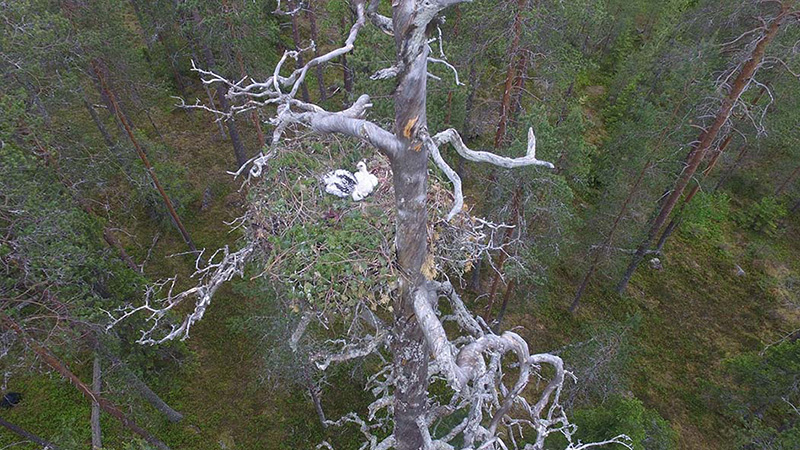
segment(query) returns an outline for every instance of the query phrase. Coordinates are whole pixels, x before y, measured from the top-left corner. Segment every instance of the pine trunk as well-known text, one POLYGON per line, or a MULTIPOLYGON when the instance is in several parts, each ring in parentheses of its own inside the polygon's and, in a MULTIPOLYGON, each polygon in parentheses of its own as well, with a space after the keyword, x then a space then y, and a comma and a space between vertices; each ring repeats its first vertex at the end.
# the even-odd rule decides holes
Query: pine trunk
POLYGON ((755 73, 762 62, 765 54, 766 48, 775 37, 781 25, 789 13, 789 4, 784 4, 780 13, 767 27, 766 32, 756 45, 749 60, 745 63, 732 85, 731 92, 723 99, 722 104, 710 128, 699 136, 699 142, 689 155, 688 162, 651 226, 644 241, 639 246, 617 287, 617 292, 622 293, 650 247, 653 241, 667 220, 695 173, 706 153, 711 147, 722 128, 730 117, 733 108, 749 85, 755 73))
MULTIPOLYGON (((224 121, 226 125, 237 163, 237 167, 241 167, 247 163, 248 159, 246 150, 240 136, 238 128, 232 117, 224 121)), ((230 105, 226 95, 226 89, 221 83, 217 83, 216 92, 216 96, 220 109, 224 113, 230 112, 230 105)), ((204 42, 200 42, 201 47, 208 70, 214 70, 216 65, 216 60, 209 46, 204 42)), ((202 29, 202 19, 196 7, 192 12, 195 25, 198 29, 202 29)), ((202 32, 198 34, 202 35, 202 32)))
POLYGON ((93 61, 92 66, 99 81, 112 106, 114 112, 122 124, 128 136, 145 168, 159 193, 174 223, 179 230, 185 242, 193 253, 197 254, 198 252, 196 247, 175 210, 171 200, 162 187, 154 170, 150 164, 146 154, 138 142, 132 130, 124 116, 120 112, 116 99, 112 91, 110 90, 96 64, 93 61))
POLYGON ((396 450, 417 450, 423 448, 423 440, 417 421, 427 410, 428 368, 428 353, 422 331, 417 322, 413 307, 413 295, 419 289, 424 289, 426 280, 422 273, 422 267, 428 256, 427 235, 427 214, 426 210, 428 151, 422 140, 427 129, 426 103, 427 89, 427 34, 414 23, 418 13, 413 0, 402 0, 394 3, 393 10, 394 35, 399 62, 405 69, 399 78, 395 95, 395 133, 405 146, 392 159, 393 178, 397 213, 395 244, 400 277, 400 292, 394 301, 394 338, 391 345, 395 373, 394 432, 396 450))
POLYGON ((519 50, 522 31, 522 14, 526 1, 524 0, 517 0, 517 11, 514 18, 512 42, 509 49, 509 59, 504 86, 503 94, 500 107, 500 116, 494 142, 494 148, 496 149, 500 147, 505 136, 510 108, 512 88, 516 77, 517 64, 516 60, 519 50))

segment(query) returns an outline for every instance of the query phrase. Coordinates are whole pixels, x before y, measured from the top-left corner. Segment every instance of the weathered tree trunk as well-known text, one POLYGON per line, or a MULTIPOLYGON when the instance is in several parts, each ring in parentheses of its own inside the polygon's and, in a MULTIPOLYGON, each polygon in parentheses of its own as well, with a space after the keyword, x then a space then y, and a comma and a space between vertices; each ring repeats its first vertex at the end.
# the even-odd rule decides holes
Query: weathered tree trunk
POLYGON ((174 208, 171 200, 162 187, 154 170, 150 164, 146 154, 139 144, 132 130, 124 116, 120 114, 117 101, 112 91, 108 87, 101 72, 98 70, 97 66, 93 61, 92 66, 98 79, 110 102, 114 111, 122 123, 129 138, 155 186, 161 196, 174 223, 179 230, 185 242, 193 253, 197 254, 198 252, 196 247, 174 208))
POLYGON ((651 244, 668 218, 703 159, 705 154, 714 142, 720 131, 731 115, 732 109, 748 86, 764 57, 766 48, 775 37, 781 25, 789 12, 789 3, 783 5, 780 14, 770 22, 763 37, 759 40, 754 49, 749 60, 743 65, 739 74, 733 83, 730 94, 725 97, 713 123, 709 129, 701 134, 695 147, 689 155, 688 162, 651 226, 644 241, 639 246, 617 287, 617 292, 622 293, 649 249, 651 244))
POLYGON ((87 98, 84 93, 83 99, 84 105, 98 130, 101 134, 105 142, 109 149, 113 151, 115 144, 113 139, 97 113, 87 98))
POLYGON ((501 324, 506 312, 509 301, 515 285, 515 280, 512 279, 508 282, 503 298, 502 304, 497 316, 492 325, 492 329, 495 333, 499 333, 500 328, 501 324))
MULTIPOLYGON (((91 411, 91 429, 92 449, 97 450, 102 449, 102 435, 100 421, 100 406, 97 401, 93 401, 91 411)), ((96 393, 102 392, 101 365, 99 356, 95 354, 93 362, 93 373, 92 390, 96 393)))
POLYGON ((393 181, 395 191, 397 215, 395 243, 400 276, 400 293, 394 301, 394 338, 391 345, 396 381, 394 409, 395 418, 394 429, 397 450, 417 450, 423 448, 423 441, 417 420, 427 411, 428 367, 428 353, 422 332, 415 317, 413 295, 419 289, 423 289, 426 280, 421 271, 428 254, 427 237, 427 216, 426 207, 428 150, 423 141, 427 132, 426 99, 427 95, 427 33, 415 21, 419 20, 414 0, 401 0, 393 4, 394 35, 399 62, 403 67, 395 93, 395 133, 404 146, 392 159, 393 181))
POLYGON ((22 437, 43 447, 43 449, 52 450, 60 450, 60 447, 58 447, 54 444, 47 441, 24 429, 5 420, 0 417, 0 426, 2 426, 14 433, 22 437))
POLYGON ((127 429, 140 436, 146 441, 161 450, 170 450, 167 445, 138 425, 113 403, 101 396, 86 385, 46 348, 33 339, 10 317, 0 312, 0 322, 4 328, 11 330, 46 364, 64 377, 74 386, 90 401, 96 401, 101 409, 122 423, 127 429))
POLYGON ((313 382, 310 382, 307 389, 314 405, 317 414, 321 424, 323 428, 327 428, 327 420, 322 407, 319 389, 313 382))
POLYGON ((165 402, 145 383, 128 368, 127 364, 109 350, 101 343, 97 337, 91 336, 93 344, 101 355, 111 363, 111 367, 120 371, 123 377, 131 388, 133 389, 152 406, 167 417, 170 422, 177 423, 183 419, 183 415, 171 407, 165 402))

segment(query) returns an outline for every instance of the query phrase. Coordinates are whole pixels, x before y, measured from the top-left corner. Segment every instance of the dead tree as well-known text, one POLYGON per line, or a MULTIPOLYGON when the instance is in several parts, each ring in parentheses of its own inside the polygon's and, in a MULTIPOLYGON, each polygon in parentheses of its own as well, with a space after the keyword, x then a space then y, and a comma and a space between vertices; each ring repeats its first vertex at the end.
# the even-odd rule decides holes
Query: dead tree
POLYGON ((136 434, 155 447, 161 450, 169 450, 168 446, 160 440, 141 427, 118 407, 85 384, 54 355, 41 344, 29 336, 25 330, 13 319, 4 313, 0 313, 0 324, 5 329, 13 332, 47 365, 65 378, 85 396, 89 401, 97 403, 100 409, 112 416, 126 428, 136 434))
POLYGON ((617 292, 622 293, 636 270, 650 249, 651 245, 671 214, 707 153, 730 118, 734 108, 739 102, 742 95, 752 83, 754 75, 763 62, 767 46, 773 41, 784 22, 797 12, 792 10, 795 0, 787 0, 779 3, 780 9, 777 15, 756 30, 761 33, 756 40, 756 43, 748 59, 742 66, 737 76, 731 84, 729 93, 722 99, 721 104, 712 124, 706 130, 702 131, 687 159, 686 167, 682 171, 651 225, 644 240, 637 249, 629 265, 617 286, 617 292))
POLYGON ((53 444, 32 433, 31 433, 24 429, 1 418, 0 419, 0 426, 1 426, 18 435, 42 447, 43 450, 60 450, 60 448, 53 444))
POLYGON ((144 150, 140 145, 133 132, 130 124, 125 117, 120 111, 119 105, 113 92, 109 87, 98 65, 93 62, 92 68, 99 81, 103 91, 108 98, 113 111, 123 125, 125 131, 128 136, 154 185, 159 193, 167 209, 169 214, 191 252, 197 254, 198 252, 194 243, 180 218, 177 213, 171 200, 164 190, 144 150))
MULTIPOLYGON (((537 159, 535 134, 530 129, 526 156, 508 157, 468 148, 455 128, 432 134, 427 125, 426 104, 429 61, 455 70, 441 55, 432 56, 431 44, 444 10, 465 0, 393 0, 391 18, 378 13, 381 0, 352 0, 355 19, 344 45, 288 70, 289 61, 298 62, 300 55, 296 50, 285 52, 270 78, 262 82, 238 83, 208 70, 196 68, 208 85, 224 85, 232 104, 229 115, 267 107, 277 108, 269 123, 274 127, 270 149, 239 169, 253 177, 262 175, 264 165, 275 156, 286 131, 307 129, 323 135, 336 134, 358 139, 374 148, 389 160, 395 199, 394 262, 398 286, 385 313, 391 316, 392 323, 384 327, 381 321, 368 321, 374 332, 346 339, 341 351, 322 351, 314 357, 320 371, 333 363, 362 358, 386 349, 391 355, 371 380, 371 391, 376 397, 366 418, 351 413, 328 425, 356 424, 368 442, 361 448, 410 450, 455 448, 492 450, 506 448, 541 450, 548 435, 559 434, 565 438, 568 449, 578 450, 613 443, 632 448, 624 434, 602 442, 584 444, 574 439, 575 426, 571 424, 559 402, 564 383, 571 377, 560 358, 550 354, 531 354, 525 340, 513 331, 498 335, 469 311, 450 282, 434 280, 429 265, 432 248, 428 242, 428 164, 431 159, 452 184, 454 202, 443 222, 455 221, 464 213, 461 179, 440 154, 440 147, 449 144, 465 159, 511 169, 526 166, 554 167, 551 163, 537 159), (396 56, 393 66, 379 70, 373 79, 394 79, 394 128, 390 131, 365 118, 371 105, 369 95, 362 95, 347 109, 332 112, 298 98, 309 71, 353 51, 359 33, 369 22, 394 40, 396 56), (544 365, 551 367, 553 376, 533 402, 521 396, 530 381, 538 378, 544 365), (452 396, 436 396, 428 391, 433 379, 445 380, 452 396), (444 321, 453 321, 462 334, 451 339, 445 332, 444 321), (379 438, 375 429, 383 424, 394 427, 389 437, 379 438), (504 356, 513 356, 514 374, 505 371, 504 356), (456 425, 443 431, 445 419, 461 417, 456 425), (440 315, 440 304, 444 299, 450 314, 440 315), (522 439, 522 428, 531 432, 522 439)), ((111 325, 138 311, 146 312, 152 328, 144 331, 140 342, 152 344, 175 338, 186 338, 191 326, 203 317, 219 285, 242 273, 244 263, 255 253, 252 240, 236 253, 223 248, 208 267, 199 270, 200 285, 183 292, 173 293, 169 282, 166 297, 147 296, 145 303, 114 315, 111 325), (195 299, 195 308, 179 325, 169 326, 165 335, 160 335, 165 317, 185 299, 195 299)), ((307 323, 291 335, 293 341, 302 340, 307 323)), ((199 103, 191 106, 224 114, 199 103)), ((333 448, 324 442, 320 448, 333 448)))
MULTIPOLYGON (((98 450, 102 449, 102 431, 100 421, 100 404, 95 400, 92 401, 90 424, 91 422, 91 428, 92 450, 98 450)), ((99 355, 95 354, 93 360, 93 369, 92 390, 97 393, 100 393, 102 389, 102 369, 99 355)))

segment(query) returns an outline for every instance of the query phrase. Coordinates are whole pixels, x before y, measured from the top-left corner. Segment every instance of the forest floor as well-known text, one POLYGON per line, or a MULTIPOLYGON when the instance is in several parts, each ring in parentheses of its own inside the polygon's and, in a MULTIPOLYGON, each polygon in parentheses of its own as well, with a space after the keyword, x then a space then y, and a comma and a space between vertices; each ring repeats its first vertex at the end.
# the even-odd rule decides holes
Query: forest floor
MULTIPOLYGON (((708 383, 725 383, 720 370, 723 359, 747 351, 759 350, 800 325, 797 312, 784 304, 786 277, 800 272, 800 233, 794 224, 786 230, 784 239, 768 239, 759 235, 727 231, 722 248, 679 233, 667 248, 663 271, 641 268, 624 298, 599 287, 591 289, 580 312, 574 317, 566 312, 577 280, 556 278, 548 300, 513 299, 506 326, 521 326, 534 351, 549 351, 586 339, 597 324, 627 323, 633 315, 639 318, 629 337, 632 346, 631 359, 625 374, 629 389, 649 407, 659 412, 680 435, 680 448, 732 449, 731 427, 723 416, 709 407, 708 383), (745 276, 736 276, 736 264, 744 268, 745 276)), ((168 424, 140 405, 128 408, 147 418, 143 423, 177 450, 312 448, 324 438, 344 439, 340 430, 324 430, 304 389, 279 384, 265 376, 262 337, 246 332, 240 323, 263 313, 262 302, 238 291, 235 283, 221 290, 186 344, 190 356, 176 368, 170 369, 171 384, 164 381, 164 373, 145 375, 146 379, 163 381, 155 387, 164 398, 187 416, 179 425, 168 424)), ((171 111, 158 118, 170 147, 177 149, 175 161, 189 169, 189 180, 199 200, 189 207, 187 226, 200 248, 215 249, 226 244, 234 247, 236 239, 224 223, 239 215, 243 199, 237 191, 241 183, 224 172, 234 168, 230 143, 221 140, 207 117, 171 111), (213 196, 207 209, 200 209, 200 199, 207 188, 213 196)), ((26 404, 2 414, 9 420, 52 439, 53 423, 75 435, 71 439, 88 442, 89 406, 66 382, 53 376, 43 377, 30 374, 14 381, 25 386, 26 404)), ((127 224, 137 243, 131 254, 141 262, 155 233, 161 233, 145 270, 153 278, 190 274, 190 257, 169 257, 185 250, 175 230, 149 223, 127 224)), ((370 394, 340 373, 324 388, 326 409, 332 419, 367 400, 370 394)), ((118 427, 105 417, 102 422, 111 448, 125 448, 118 427)), ((85 380, 90 379, 91 361, 84 357, 71 366, 85 380)), ((250 150, 256 147, 253 132, 244 133, 250 150)), ((0 431, 0 446, 10 443, 11 437, 0 431)), ((598 280, 594 285, 609 285, 609 280, 598 280)))

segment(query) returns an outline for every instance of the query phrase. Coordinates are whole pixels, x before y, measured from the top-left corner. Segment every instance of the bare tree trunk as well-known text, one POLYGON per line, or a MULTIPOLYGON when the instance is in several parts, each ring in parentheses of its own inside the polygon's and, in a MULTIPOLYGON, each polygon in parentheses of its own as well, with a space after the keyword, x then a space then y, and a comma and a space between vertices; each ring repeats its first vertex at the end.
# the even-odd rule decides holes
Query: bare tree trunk
POLYGON ((169 450, 168 446, 160 440, 139 426, 114 404, 91 389, 76 376, 47 349, 29 336, 13 319, 5 314, 0 313, 0 323, 6 328, 13 331, 34 353, 40 357, 42 361, 69 381, 90 401, 96 401, 101 409, 119 421, 124 426, 160 450, 169 450))
POLYGON ((677 212, 672 216, 674 216, 667 225, 657 243, 655 253, 660 255, 667 240, 680 225, 683 219, 683 213, 686 207, 700 189, 700 184, 698 183, 692 188, 685 198, 677 212))
POLYGON ((167 209, 175 224, 179 230, 185 242, 193 253, 198 254, 197 249, 195 245, 175 210, 171 200, 162 187, 154 170, 150 164, 148 158, 136 139, 131 128, 125 119, 120 113, 118 108, 118 104, 113 94, 109 89, 102 75, 93 60, 92 66, 99 81, 108 98, 112 105, 114 111, 122 123, 129 138, 155 186, 162 198, 167 209))
POLYGON ((26 439, 43 447, 43 450, 60 450, 60 447, 58 447, 54 444, 39 437, 33 434, 18 426, 8 422, 0 417, 0 426, 2 426, 14 433, 26 439))
MULTIPOLYGON (((98 401, 93 401, 91 411, 91 427, 92 449, 97 450, 102 449, 102 437, 100 421, 100 407, 98 401)), ((100 357, 95 353, 93 364, 93 373, 92 390, 98 394, 102 391, 101 368, 100 357)))
POLYGON ((501 324, 506 312, 509 301, 515 285, 515 280, 511 279, 507 284, 500 310, 492 326, 492 328, 495 333, 499 333, 500 328, 501 324))
MULTIPOLYGON (((313 10, 313 2, 309 2, 306 6, 306 16, 309 21, 311 38, 315 44, 314 51, 315 58, 320 55, 319 48, 320 43, 318 39, 318 31, 315 14, 313 10)), ((318 64, 315 69, 320 98, 319 101, 324 103, 327 99, 327 91, 324 79, 324 68, 325 64, 318 64)))
POLYGON ((130 387, 133 389, 152 406, 167 417, 170 422, 175 423, 179 422, 183 419, 183 415, 171 407, 165 402, 145 383, 128 368, 127 364, 105 347, 96 336, 91 336, 93 344, 103 357, 110 361, 112 368, 121 371, 122 375, 130 387))
MULTIPOLYGON (((651 155, 640 171, 636 179, 630 189, 621 207, 612 224, 611 228, 601 244, 591 262, 589 267, 569 308, 570 313, 575 313, 580 304, 581 299, 600 263, 602 252, 612 245, 613 239, 621 220, 627 212, 629 206, 638 191, 640 186, 648 171, 652 168, 655 163, 651 155)), ((664 143, 670 129, 674 126, 675 120, 686 98, 685 96, 676 105, 666 127, 662 131, 655 148, 660 148, 664 143)))
POLYGON ((320 422, 322 424, 323 428, 327 428, 326 416, 322 407, 320 396, 319 387, 310 382, 307 388, 310 395, 320 422))
MULTIPOLYGON (((341 61, 343 73, 343 82, 345 91, 348 96, 352 95, 353 89, 353 75, 349 68, 347 61, 346 54, 343 53, 341 56, 341 61)), ((342 34, 346 35, 346 30, 348 29, 347 22, 345 15, 341 16, 341 29, 345 32, 342 34)))
POLYGON ((511 44, 508 53, 509 59, 500 109, 500 117, 494 141, 494 148, 496 149, 500 147, 505 136, 510 108, 511 97, 511 93, 516 75, 516 60, 519 49, 522 31, 522 13, 527 0, 517 0, 517 10, 514 18, 513 27, 513 35, 511 44))
MULTIPOLYGON (((303 67, 305 64, 301 49, 302 49, 299 33, 299 27, 297 18, 297 14, 292 14, 291 16, 292 37, 294 46, 297 52, 297 67, 303 67)), ((307 84, 303 83, 301 87, 301 92, 304 103, 310 103, 310 97, 307 84)))
POLYGON ((647 252, 656 236, 668 218, 703 159, 704 155, 712 145, 723 126, 728 120, 734 106, 749 85, 753 76, 763 60, 766 48, 776 35, 781 25, 789 12, 789 4, 784 4, 780 13, 768 26, 764 35, 755 46, 750 58, 743 66, 739 74, 733 83, 730 94, 722 100, 722 104, 711 127, 698 138, 699 142, 689 155, 688 163, 679 177, 675 185, 652 224, 644 240, 637 249, 625 273, 617 286, 617 292, 622 293, 647 252))
POLYGON ((400 276, 400 292, 394 301, 394 338, 391 344, 396 382, 394 409, 394 433, 396 450, 417 450, 423 448, 423 440, 417 420, 427 411, 428 369, 428 353, 423 334, 415 315, 413 296, 418 289, 424 289, 427 282, 421 270, 428 255, 426 206, 428 149, 422 140, 427 129, 426 103, 427 91, 427 64, 428 50, 425 31, 418 29, 414 22, 417 12, 414 1, 398 1, 393 9, 394 36, 399 62, 406 69, 399 79, 395 94, 395 134, 405 146, 392 157, 393 181, 395 191, 397 214, 395 245, 400 276))
POLYGON ((104 141, 109 149, 113 150, 115 146, 114 140, 113 139, 97 113, 87 98, 84 93, 83 98, 84 105, 91 117, 96 127, 103 137, 104 141))
MULTIPOLYGON (((244 165, 248 162, 247 152, 241 139, 237 125, 233 118, 228 118, 225 122, 234 152, 238 168, 244 165)), ((230 111, 230 105, 226 95, 226 90, 222 84, 217 84, 216 91, 217 102, 220 106, 220 110, 226 113, 230 111)), ((216 60, 209 46, 204 42, 200 42, 200 44, 208 70, 213 70, 216 65, 216 60)), ((195 25, 198 29, 202 29, 202 19, 198 10, 195 7, 192 11, 192 15, 195 25)))

